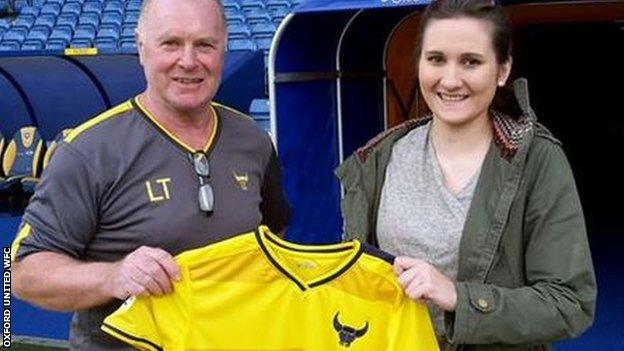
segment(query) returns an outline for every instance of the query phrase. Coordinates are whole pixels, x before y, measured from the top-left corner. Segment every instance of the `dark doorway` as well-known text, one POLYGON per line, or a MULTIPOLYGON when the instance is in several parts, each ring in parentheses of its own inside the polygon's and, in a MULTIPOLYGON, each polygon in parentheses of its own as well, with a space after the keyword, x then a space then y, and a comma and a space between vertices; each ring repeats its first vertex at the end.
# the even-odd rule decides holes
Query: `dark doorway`
POLYGON ((622 215, 624 208, 624 188, 622 184, 624 141, 624 23, 548 24, 527 26, 516 31, 515 75, 528 78, 532 105, 540 122, 552 131, 555 136, 561 140, 573 170, 583 205, 599 286, 598 308, 594 327, 580 339, 559 345, 558 350, 620 349, 624 344, 624 335, 620 332, 624 321, 624 254, 624 219, 622 215))

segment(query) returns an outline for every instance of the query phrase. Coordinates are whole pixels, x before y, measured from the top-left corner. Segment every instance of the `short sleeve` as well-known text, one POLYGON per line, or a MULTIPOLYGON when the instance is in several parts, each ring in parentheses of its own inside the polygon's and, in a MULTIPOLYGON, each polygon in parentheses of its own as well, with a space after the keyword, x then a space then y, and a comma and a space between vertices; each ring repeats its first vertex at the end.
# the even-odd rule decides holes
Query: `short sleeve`
POLYGON ((139 350, 146 351, 163 351, 163 341, 160 336, 160 332, 156 325, 156 321, 151 317, 154 312, 153 300, 149 297, 133 297, 128 298, 115 312, 105 318, 101 326, 101 330, 114 337, 130 345, 139 350))
POLYGON ((263 217, 262 224, 267 225, 273 232, 277 233, 284 230, 290 219, 291 212, 283 190, 281 168, 275 151, 273 148, 263 179, 263 183, 261 191, 262 201, 260 205, 260 209, 263 217))
POLYGON ((114 337, 140 350, 147 351, 178 350, 186 350, 187 334, 191 327, 190 310, 188 304, 191 298, 188 273, 183 270, 183 280, 174 283, 174 293, 162 296, 148 296, 130 297, 114 312, 105 318, 101 326, 101 330, 114 337))
POLYGON ((18 260, 32 253, 43 251, 50 251, 65 254, 75 258, 80 258, 97 227, 98 207, 102 186, 99 175, 90 168, 87 159, 74 149, 71 144, 61 143, 57 149, 49 165, 44 172, 41 180, 25 212, 19 230, 12 246, 13 258, 18 260))

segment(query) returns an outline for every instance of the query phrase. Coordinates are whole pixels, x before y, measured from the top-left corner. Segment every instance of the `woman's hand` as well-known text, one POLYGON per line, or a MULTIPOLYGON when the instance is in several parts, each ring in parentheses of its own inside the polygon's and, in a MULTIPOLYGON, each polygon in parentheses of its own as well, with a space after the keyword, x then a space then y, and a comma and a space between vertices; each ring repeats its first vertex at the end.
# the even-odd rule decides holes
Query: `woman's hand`
POLYGON ((430 264, 425 261, 414 258, 402 256, 395 259, 394 264, 394 269, 399 281, 407 295, 416 300, 423 300, 430 301, 445 311, 454 311, 457 303, 457 294, 455 286, 452 280, 447 277, 430 264))

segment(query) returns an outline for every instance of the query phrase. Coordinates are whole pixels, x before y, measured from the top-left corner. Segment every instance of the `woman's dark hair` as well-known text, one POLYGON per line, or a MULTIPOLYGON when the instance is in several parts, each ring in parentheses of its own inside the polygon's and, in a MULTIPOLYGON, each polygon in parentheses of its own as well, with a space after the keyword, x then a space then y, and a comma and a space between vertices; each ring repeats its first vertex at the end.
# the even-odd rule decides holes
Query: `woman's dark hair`
POLYGON ((472 18, 487 21, 493 26, 493 35, 492 42, 498 64, 506 63, 512 51, 512 29, 508 18, 504 11, 500 5, 496 5, 494 0, 434 0, 425 10, 421 16, 417 48, 417 58, 420 57, 423 37, 427 26, 432 20, 441 19, 464 18, 472 18))

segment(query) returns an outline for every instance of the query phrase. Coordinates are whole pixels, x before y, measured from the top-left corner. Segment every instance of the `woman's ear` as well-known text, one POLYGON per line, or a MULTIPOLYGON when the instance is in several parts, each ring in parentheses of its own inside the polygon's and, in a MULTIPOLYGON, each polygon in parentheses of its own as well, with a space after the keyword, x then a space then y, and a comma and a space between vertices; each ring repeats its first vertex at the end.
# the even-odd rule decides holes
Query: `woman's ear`
POLYGON ((499 64, 499 69, 497 78, 497 82, 498 86, 504 86, 506 83, 510 75, 513 62, 513 60, 512 56, 509 56, 506 62, 500 65, 499 64))

